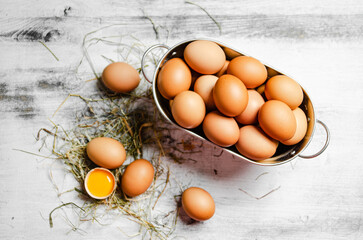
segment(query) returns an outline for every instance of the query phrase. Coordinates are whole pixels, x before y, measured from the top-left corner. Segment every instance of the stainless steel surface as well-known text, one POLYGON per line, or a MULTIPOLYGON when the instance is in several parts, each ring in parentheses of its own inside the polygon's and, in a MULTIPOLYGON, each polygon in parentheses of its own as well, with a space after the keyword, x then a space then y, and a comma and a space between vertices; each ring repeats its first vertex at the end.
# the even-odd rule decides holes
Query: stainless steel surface
POLYGON ((145 68, 144 63, 145 63, 145 59, 150 52, 154 49, 158 48, 162 48, 169 49, 169 47, 165 45, 161 44, 157 44, 155 45, 154 45, 148 48, 144 53, 141 60, 141 70, 143 74, 143 75, 148 82, 150 83, 152 82, 147 76, 145 72, 145 68))
POLYGON ((315 158, 316 157, 323 153, 327 148, 330 142, 330 133, 329 129, 326 124, 319 120, 317 120, 317 124, 318 123, 323 126, 324 129, 326 133, 326 140, 323 146, 317 153, 309 155, 301 155, 300 153, 299 157, 307 159, 315 158))
MULTIPOLYGON (((302 141, 295 145, 291 146, 287 146, 280 144, 274 156, 262 161, 256 161, 248 158, 240 154, 234 146, 226 148, 221 147, 213 143, 206 138, 200 126, 194 129, 185 129, 181 127, 174 121, 169 108, 169 102, 162 97, 157 88, 156 78, 157 79, 159 71, 165 62, 170 59, 176 57, 183 58, 183 52, 186 45, 195 40, 207 40, 212 41, 220 45, 223 49, 228 48, 239 53, 246 56, 251 56, 247 54, 212 39, 191 39, 179 43, 168 49, 168 50, 161 58, 155 70, 152 82, 152 87, 154 99, 158 109, 165 119, 166 119, 171 123, 192 135, 202 140, 207 141, 237 157, 254 164, 266 166, 277 165, 289 162, 299 156, 302 151, 308 146, 311 141, 315 129, 316 121, 314 108, 309 96, 304 88, 302 87, 304 95, 303 103, 300 106, 306 115, 308 122, 308 127, 306 135, 302 141)), ((327 133, 327 140, 323 148, 316 154, 304 158, 312 158, 318 156, 324 151, 325 151, 329 143, 330 135, 325 124, 322 126, 326 127, 327 133)), ((168 48, 164 45, 158 45, 151 46, 145 53, 142 59, 153 49, 160 47, 168 48)), ((267 64, 263 63, 267 67, 271 68, 282 74, 283 73, 267 64)), ((143 60, 142 62, 142 68, 144 76, 145 76, 143 68, 143 60)))

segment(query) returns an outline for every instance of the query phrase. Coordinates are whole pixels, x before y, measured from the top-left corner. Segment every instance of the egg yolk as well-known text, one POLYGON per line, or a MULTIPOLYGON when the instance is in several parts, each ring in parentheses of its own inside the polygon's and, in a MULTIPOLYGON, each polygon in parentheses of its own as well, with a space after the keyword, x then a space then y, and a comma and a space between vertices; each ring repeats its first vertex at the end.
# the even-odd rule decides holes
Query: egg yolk
POLYGON ((95 169, 95 170, 91 172, 88 178, 87 183, 87 187, 90 193, 95 196, 98 197, 103 197, 107 196, 113 192, 115 182, 114 178, 110 172, 100 169, 95 169))

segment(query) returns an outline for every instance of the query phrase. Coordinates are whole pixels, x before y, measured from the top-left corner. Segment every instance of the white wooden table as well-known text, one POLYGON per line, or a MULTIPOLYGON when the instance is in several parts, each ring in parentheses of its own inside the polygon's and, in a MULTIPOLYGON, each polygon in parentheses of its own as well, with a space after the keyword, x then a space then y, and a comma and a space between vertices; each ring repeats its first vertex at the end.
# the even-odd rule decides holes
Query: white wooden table
MULTIPOLYGON (((125 35, 122 41, 130 43, 130 33, 138 39, 147 47, 155 43, 172 45, 188 38, 201 37, 210 37, 242 50, 294 77, 308 92, 315 106, 317 118, 323 120, 330 129, 332 137, 328 150, 315 159, 307 160, 298 158, 290 163, 274 167, 261 167, 234 158, 226 153, 216 158, 220 151, 208 145, 202 153, 191 154, 187 156, 198 161, 187 161, 180 165, 168 160, 175 179, 183 184, 203 187, 211 193, 216 203, 216 212, 214 218, 202 223, 191 223, 183 218, 179 218, 174 236, 178 239, 363 239, 363 164, 361 151, 363 143, 363 4, 361 0, 323 1, 308 0, 296 1, 285 0, 271 1, 195 1, 221 24, 221 35, 217 26, 201 8, 181 0, 165 1, 23 1, 0 0, 0 189, 0 239, 128 239, 120 229, 129 234, 135 233, 137 225, 121 216, 110 216, 112 224, 104 226, 94 223, 81 223, 79 231, 73 231, 64 216, 67 212, 59 211, 54 216, 54 228, 49 228, 48 213, 62 202, 80 201, 76 192, 68 193, 58 197, 50 177, 50 172, 61 193, 75 185, 74 179, 65 171, 62 163, 56 160, 45 159, 13 150, 20 149, 36 153, 40 145, 34 140, 39 128, 52 126, 48 119, 66 126, 74 119, 76 112, 85 107, 84 102, 71 98, 52 119, 52 114, 69 93, 82 94, 89 96, 97 92, 96 82, 84 81, 94 77, 88 64, 84 63, 77 69, 83 54, 81 46, 84 35, 96 29, 114 24, 120 24, 101 31, 98 36, 104 34, 125 35), (251 196, 260 197, 272 190, 279 189, 258 201, 251 196), (150 17, 158 30, 157 40, 151 21, 144 16, 150 17), (57 57, 59 61, 39 42, 45 43, 57 57)), ((324 144, 324 131, 317 127, 313 142, 304 153, 314 153, 324 144)), ((92 51, 93 56, 115 57, 115 46, 99 46, 92 51)), ((174 203, 165 194, 160 203, 162 208, 169 209, 174 203)), ((99 57, 93 59, 98 72, 108 63, 99 57)), ((191 138, 182 135, 180 140, 191 138)))

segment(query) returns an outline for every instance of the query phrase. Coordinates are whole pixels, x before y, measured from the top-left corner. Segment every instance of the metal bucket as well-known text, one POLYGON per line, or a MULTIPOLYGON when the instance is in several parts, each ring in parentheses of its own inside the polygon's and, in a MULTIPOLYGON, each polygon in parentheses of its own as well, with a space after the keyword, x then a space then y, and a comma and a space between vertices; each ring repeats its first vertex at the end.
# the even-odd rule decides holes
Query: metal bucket
MULTIPOLYGON (((297 157, 306 158, 315 158, 325 151, 330 142, 330 133, 328 127, 321 121, 316 119, 313 105, 305 89, 302 87, 304 98, 300 107, 304 112, 307 117, 308 125, 305 137, 297 144, 290 146, 280 144, 274 156, 270 158, 260 161, 256 161, 248 158, 240 154, 237 149, 233 146, 227 148, 218 146, 207 139, 204 134, 201 126, 194 129, 185 129, 178 125, 174 120, 171 113, 168 100, 164 99, 159 92, 157 86, 157 80, 159 72, 165 62, 172 58, 178 57, 183 59, 183 53, 186 46, 191 42, 198 40, 206 40, 214 42, 220 46, 226 51, 240 54, 248 57, 249 55, 225 45, 217 41, 209 39, 192 39, 181 42, 170 48, 168 46, 160 44, 155 45, 146 50, 142 58, 141 67, 142 72, 146 80, 152 83, 153 96, 158 109, 165 119, 174 125, 182 129, 192 135, 198 138, 208 142, 241 159, 245 160, 254 164, 268 166, 275 165, 279 165, 290 161, 297 157), (315 130, 316 123, 319 123, 324 129, 326 133, 326 139, 324 145, 317 153, 310 155, 303 155, 301 154, 311 141, 315 130), (152 80, 149 79, 146 75, 144 67, 145 58, 154 48, 164 48, 168 50, 161 58, 155 70, 152 80)), ((265 66, 274 70, 281 74, 286 75, 281 72, 265 64, 265 66)))

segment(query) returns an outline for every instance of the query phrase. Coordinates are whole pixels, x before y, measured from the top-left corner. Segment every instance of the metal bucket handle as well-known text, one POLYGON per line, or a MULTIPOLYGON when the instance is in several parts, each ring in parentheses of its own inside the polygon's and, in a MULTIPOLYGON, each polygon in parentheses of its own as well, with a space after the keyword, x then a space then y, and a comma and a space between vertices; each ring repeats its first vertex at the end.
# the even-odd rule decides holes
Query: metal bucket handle
POLYGON ((314 158, 318 156, 324 152, 328 146, 330 141, 330 133, 329 129, 326 124, 319 120, 317 120, 317 124, 318 123, 323 126, 324 129, 326 133, 326 140, 324 145, 317 153, 310 155, 297 155, 302 158, 309 159, 314 158))
POLYGON ((144 68, 145 68, 144 63, 146 57, 149 53, 150 52, 154 49, 157 48, 164 48, 168 50, 169 50, 169 47, 165 45, 161 44, 158 44, 154 45, 148 48, 143 55, 141 61, 141 70, 145 79, 150 83, 152 83, 146 75, 144 68))

